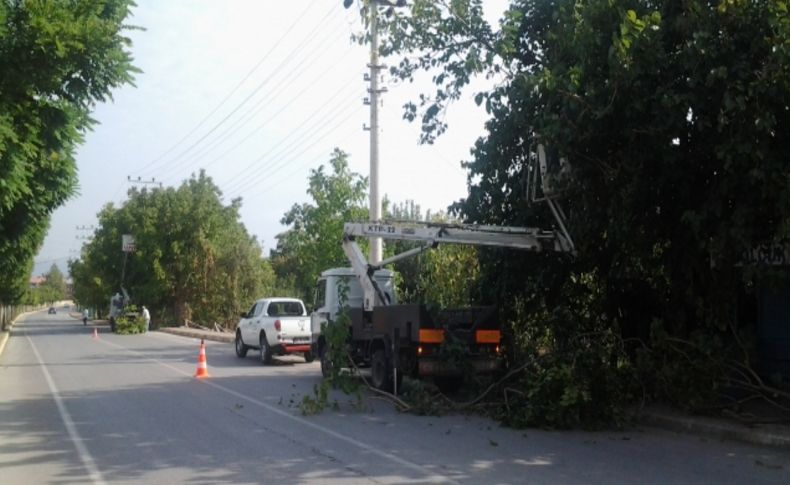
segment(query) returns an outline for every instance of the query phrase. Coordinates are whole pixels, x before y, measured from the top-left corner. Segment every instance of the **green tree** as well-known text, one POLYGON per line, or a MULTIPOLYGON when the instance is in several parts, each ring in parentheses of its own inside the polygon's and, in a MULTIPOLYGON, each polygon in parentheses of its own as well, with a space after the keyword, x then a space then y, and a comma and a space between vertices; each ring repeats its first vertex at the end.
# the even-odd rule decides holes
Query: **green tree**
POLYGON ((67 288, 64 276, 57 265, 53 263, 48 272, 43 275, 45 281, 40 286, 33 288, 29 288, 26 292, 22 301, 26 304, 35 305, 46 303, 50 304, 62 300, 66 298, 66 292, 67 288))
MULTIPOLYGON (((403 303, 416 303, 424 301, 424 293, 420 284, 420 277, 424 269, 422 264, 423 254, 399 261, 391 266, 395 271, 395 280, 399 301, 403 303)), ((382 209, 385 219, 396 221, 424 221, 425 217, 422 213, 420 205, 411 200, 400 203, 391 203, 386 196, 382 202, 382 209)), ((384 259, 419 246, 416 242, 384 240, 384 259)))
POLYGON ((368 180, 348 169, 347 153, 335 148, 329 162, 332 173, 326 173, 324 164, 311 171, 307 193, 312 199, 312 203, 295 204, 283 217, 281 223, 289 228, 277 237, 277 248, 271 252, 271 259, 279 280, 290 282, 307 302, 311 299, 316 279, 321 272, 329 268, 349 265, 341 246, 344 222, 366 220, 368 212, 364 204, 368 180))
POLYGON ((70 274, 74 283, 73 288, 73 298, 80 305, 87 308, 96 308, 102 315, 109 307, 109 299, 111 295, 118 291, 118 288, 109 283, 105 283, 99 275, 100 267, 95 267, 97 256, 84 254, 82 259, 69 260, 68 265, 70 274))
MULTIPOLYGON (((454 245, 447 244, 424 252, 415 257, 409 258, 396 262, 393 266, 396 273, 399 301, 425 303, 442 307, 458 307, 467 306, 477 300, 477 281, 479 274, 479 267, 476 248, 472 246, 454 245)), ((400 204, 384 204, 384 212, 388 219, 400 221, 411 221, 427 223, 450 223, 459 221, 449 217, 443 212, 422 214, 420 205, 411 200, 400 204)), ((422 243, 403 241, 385 241, 385 258, 422 245, 422 243)))
POLYGON ((46 280, 42 287, 42 288, 47 296, 43 301, 53 302, 65 299, 66 293, 66 282, 63 274, 56 264, 52 264, 50 270, 44 276, 46 280))
POLYGON ((186 319, 208 323, 217 322, 225 324, 236 321, 239 313, 254 299, 272 290, 275 284, 273 270, 262 257, 260 246, 254 236, 250 236, 239 219, 240 198, 225 206, 220 199, 221 193, 211 179, 202 172, 183 183, 179 188, 130 190, 129 199, 121 208, 106 205, 99 214, 99 226, 92 241, 85 247, 81 260, 71 262, 70 266, 75 288, 75 298, 82 303, 91 301, 103 308, 108 308, 110 296, 120 290, 121 285, 127 288, 133 301, 150 307, 154 318, 182 322, 186 319), (125 233, 135 236, 136 250, 126 256, 121 251, 121 238, 125 233))
POLYGON ((482 290, 509 312, 523 359, 535 358, 532 376, 523 384, 532 399, 509 418, 514 422, 566 424, 615 420, 628 393, 629 361, 624 359, 620 336, 645 340, 647 351, 625 348, 649 370, 642 377, 646 391, 693 408, 710 402, 724 382, 729 364, 751 365, 736 319, 739 297, 756 284, 767 285, 777 282, 771 269, 739 266, 740 254, 756 245, 787 240, 790 223, 790 194, 787 187, 789 146, 780 138, 790 127, 789 26, 786 2, 767 0, 660 2, 648 0, 514 0, 495 31, 483 20, 481 0, 439 2, 416 0, 408 13, 397 10, 388 22, 383 53, 401 56, 391 72, 406 80, 419 70, 432 71, 437 90, 406 107, 406 118, 421 119, 426 142, 443 130, 445 105, 459 97, 474 75, 486 75, 497 81, 495 88, 474 96, 489 111, 488 134, 477 141, 469 163, 469 196, 453 207, 468 222, 550 227, 552 219, 544 207, 529 204, 525 185, 538 140, 555 148, 573 164, 564 192, 578 254, 573 260, 550 255, 481 250, 482 290))
POLYGON ((75 151, 94 122, 88 115, 95 104, 109 98, 111 89, 132 81, 133 68, 129 51, 130 40, 121 34, 130 27, 123 24, 132 4, 131 0, 73 0, 66 2, 42 0, 23 1, 3 0, 0 4, 0 64, 4 67, 0 81, 0 213, 0 302, 11 303, 22 297, 32 265, 32 259, 42 242, 48 228, 51 212, 74 193, 77 183, 75 151))

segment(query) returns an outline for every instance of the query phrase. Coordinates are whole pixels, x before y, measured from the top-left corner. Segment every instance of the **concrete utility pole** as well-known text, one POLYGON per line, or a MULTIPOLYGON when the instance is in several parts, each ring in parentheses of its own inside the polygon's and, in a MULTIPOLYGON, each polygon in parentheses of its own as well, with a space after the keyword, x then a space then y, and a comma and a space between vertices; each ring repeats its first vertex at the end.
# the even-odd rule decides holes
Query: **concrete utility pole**
MULTIPOLYGON (((369 66, 370 72, 370 184, 369 217, 371 221, 381 221, 381 201, 379 193, 379 124, 378 120, 379 104, 379 71, 384 67, 379 65, 378 52, 378 4, 373 0, 370 6, 370 21, 371 35, 370 62, 369 66)), ((369 260, 370 264, 377 264, 382 260, 383 244, 381 238, 372 238, 370 242, 369 260)))
MULTIPOLYGON (((370 82, 369 92, 370 96, 366 101, 370 106, 370 124, 367 128, 370 132, 370 173, 369 217, 370 221, 380 221, 382 217, 381 210, 380 185, 379 180, 379 138, 380 130, 378 118, 380 105, 379 95, 386 92, 386 88, 379 88, 380 72, 386 66, 379 64, 378 49, 378 6, 401 7, 406 6, 406 0, 369 0, 368 4, 370 12, 370 36, 371 34, 369 73, 365 79, 370 82)), ((370 243, 369 263, 376 264, 381 262, 383 253, 382 238, 371 238, 370 243)), ((344 0, 344 7, 348 8, 353 4, 353 0, 344 0)))

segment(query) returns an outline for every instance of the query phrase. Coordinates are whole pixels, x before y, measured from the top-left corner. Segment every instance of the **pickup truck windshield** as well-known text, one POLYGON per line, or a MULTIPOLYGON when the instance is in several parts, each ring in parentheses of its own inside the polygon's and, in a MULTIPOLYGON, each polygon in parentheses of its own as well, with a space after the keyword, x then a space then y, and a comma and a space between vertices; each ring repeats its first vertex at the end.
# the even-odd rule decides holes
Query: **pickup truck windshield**
POLYGON ((267 312, 268 316, 276 317, 293 316, 300 316, 304 315, 304 310, 303 305, 299 302, 273 302, 269 304, 267 312))

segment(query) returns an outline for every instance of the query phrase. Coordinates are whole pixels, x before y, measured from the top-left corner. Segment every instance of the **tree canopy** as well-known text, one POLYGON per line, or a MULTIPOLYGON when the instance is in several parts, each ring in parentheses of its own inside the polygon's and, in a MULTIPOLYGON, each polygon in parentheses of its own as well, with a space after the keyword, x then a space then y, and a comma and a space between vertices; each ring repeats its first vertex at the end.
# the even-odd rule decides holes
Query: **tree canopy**
POLYGON ((13 303, 22 298, 32 265, 32 260, 46 233, 51 213, 76 191, 77 183, 75 151, 94 122, 89 115, 95 104, 108 98, 112 89, 132 81, 133 66, 129 51, 130 41, 122 33, 129 27, 122 24, 130 12, 131 0, 74 0, 66 2, 41 0, 24 1, 2 0, 0 4, 0 64, 4 68, 0 80, 0 242, 0 302, 13 303))
POLYGON ((271 260, 278 276, 283 282, 291 282, 299 296, 310 302, 317 277, 323 271, 332 267, 349 266, 341 246, 344 222, 366 220, 368 211, 364 203, 366 197, 367 179, 349 170, 346 152, 335 148, 329 161, 330 174, 323 164, 310 172, 307 193, 312 199, 312 203, 295 204, 280 220, 287 229, 277 237, 277 246, 271 253, 271 260))
POLYGON ((267 261, 262 258, 260 245, 239 220, 240 199, 233 200, 229 205, 223 205, 220 191, 208 176, 201 172, 177 188, 130 190, 128 200, 119 209, 107 204, 99 214, 99 226, 92 241, 84 247, 81 259, 70 263, 77 302, 103 310, 109 307, 109 298, 124 286, 136 304, 149 306, 155 318, 181 323, 186 319, 204 322, 235 323, 240 312, 253 300, 271 292, 274 285, 274 275, 267 261), (126 256, 122 253, 121 241, 124 234, 133 235, 137 249, 126 256))
POLYGON ((782 141, 790 123, 790 26, 786 1, 744 0, 665 2, 650 0, 513 0, 496 30, 484 21, 481 0, 415 1, 408 12, 397 8, 387 23, 382 53, 399 57, 390 72, 405 80, 421 69, 431 72, 437 89, 406 106, 404 117, 422 121, 425 142, 440 134, 448 121, 442 117, 447 103, 462 96, 473 75, 485 75, 496 82, 495 87, 474 97, 488 111, 487 135, 475 142, 469 162, 469 196, 452 207, 467 222, 551 227, 552 219, 545 206, 529 203, 526 185, 539 141, 555 149, 572 164, 563 194, 578 257, 481 251, 482 292, 508 310, 523 359, 540 347, 526 390, 535 398, 510 420, 562 424, 616 419, 617 403, 628 397, 638 376, 644 392, 695 408, 712 401, 728 379, 727 365, 751 366, 751 350, 742 337, 748 319, 736 319, 754 286, 774 283, 775 270, 741 265, 741 254, 757 245, 781 243, 790 235, 790 193, 788 187, 790 147, 782 141), (561 406, 540 406, 553 400, 561 406))
POLYGON ((67 285, 63 273, 56 264, 52 264, 48 272, 43 275, 45 281, 38 287, 29 288, 25 294, 23 301, 27 305, 36 305, 46 303, 51 303, 66 299, 67 295, 67 285))

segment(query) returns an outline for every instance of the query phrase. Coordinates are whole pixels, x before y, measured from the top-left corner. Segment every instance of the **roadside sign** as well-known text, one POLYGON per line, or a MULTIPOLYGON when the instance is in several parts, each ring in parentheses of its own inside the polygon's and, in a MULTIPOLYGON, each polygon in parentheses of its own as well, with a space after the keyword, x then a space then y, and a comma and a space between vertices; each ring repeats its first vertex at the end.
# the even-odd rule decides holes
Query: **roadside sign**
POLYGON ((132 235, 124 234, 122 237, 122 251, 127 253, 134 252, 136 248, 134 238, 132 235))

